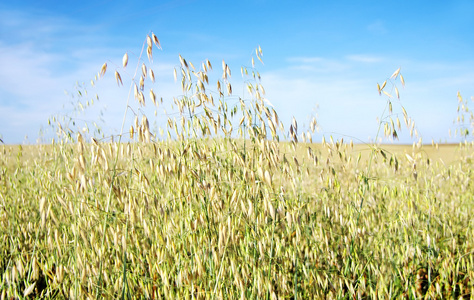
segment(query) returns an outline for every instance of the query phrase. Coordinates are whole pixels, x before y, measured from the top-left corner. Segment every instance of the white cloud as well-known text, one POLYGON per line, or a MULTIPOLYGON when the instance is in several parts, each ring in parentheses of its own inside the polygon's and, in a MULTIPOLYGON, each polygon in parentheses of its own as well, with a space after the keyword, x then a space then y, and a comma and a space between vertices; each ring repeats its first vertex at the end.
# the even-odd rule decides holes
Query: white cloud
MULTIPOLYGON (((4 18, 0 20, 0 26, 10 30, 0 42, 0 111, 0 135, 5 143, 21 143, 25 135, 30 136, 30 142, 34 142, 41 127, 47 127, 48 117, 57 114, 68 114, 74 118, 74 106, 70 103, 80 101, 85 105, 86 101, 95 98, 94 93, 99 94, 99 99, 93 107, 88 109, 88 113, 78 117, 91 122, 96 121, 102 109, 108 107, 103 117, 109 130, 115 133, 120 129, 122 117, 125 110, 130 80, 135 71, 136 57, 130 51, 130 64, 124 72, 121 67, 123 51, 113 46, 108 47, 101 45, 90 46, 90 41, 97 38, 97 33, 92 33, 84 26, 76 26, 71 21, 58 18, 35 16, 20 12, 11 12, 11 14, 0 13, 4 18), (109 66, 106 76, 93 87, 89 84, 106 60, 109 66), (81 99, 77 98, 76 82, 84 82, 89 94, 81 99), (113 73, 116 69, 121 72, 125 87, 118 88, 113 73), (65 90, 76 95, 74 99, 64 94, 65 90), (78 33, 73 37, 63 35, 67 32, 78 33)), ((169 97, 177 85, 173 83, 172 71, 174 66, 160 58, 161 52, 155 51, 154 71, 157 82, 153 87, 158 96, 169 97)), ((150 112, 152 104, 149 99, 145 111, 150 112)), ((145 53, 144 60, 148 61, 145 53)), ((133 105, 135 100, 131 99, 133 105)))
POLYGON ((304 72, 313 73, 315 72, 322 73, 329 75, 345 71, 347 71, 350 66, 347 64, 338 60, 326 58, 318 57, 291 57, 286 60, 289 64, 288 69, 300 72, 304 72))
POLYGON ((376 63, 383 62, 384 60, 383 58, 379 56, 363 55, 349 55, 345 58, 351 61, 365 63, 376 63))
POLYGON ((383 21, 379 20, 376 20, 367 26, 368 31, 378 35, 384 35, 388 33, 388 31, 383 21))
MULTIPOLYGON (((378 95, 376 85, 389 77, 397 67, 393 63, 400 63, 400 60, 366 55, 349 55, 339 59, 311 58, 294 58, 288 59, 289 64, 286 68, 270 72, 262 73, 262 80, 267 93, 267 97, 274 105, 287 125, 294 115, 300 123, 308 125, 309 116, 313 113, 313 108, 319 105, 318 120, 322 128, 322 134, 346 135, 366 142, 375 136, 378 127, 376 119, 381 117, 387 99, 378 95), (326 72, 318 72, 317 67, 329 63, 339 67, 330 69, 326 72), (304 71, 299 67, 301 62, 306 62, 310 65, 304 71), (370 68, 360 67, 361 63, 370 65, 370 68)), ((425 142, 444 140, 450 140, 448 131, 456 114, 457 103, 455 96, 457 90, 466 91, 462 94, 466 97, 474 95, 472 63, 467 62, 454 64, 438 62, 420 62, 405 60, 401 64, 407 87, 403 88, 400 82, 396 82, 400 91, 401 101, 393 99, 394 113, 402 113, 399 103, 405 107, 409 115, 414 119, 425 142)), ((407 129, 402 129, 401 142, 412 143, 407 129)), ((395 94, 389 83, 386 90, 395 94)))

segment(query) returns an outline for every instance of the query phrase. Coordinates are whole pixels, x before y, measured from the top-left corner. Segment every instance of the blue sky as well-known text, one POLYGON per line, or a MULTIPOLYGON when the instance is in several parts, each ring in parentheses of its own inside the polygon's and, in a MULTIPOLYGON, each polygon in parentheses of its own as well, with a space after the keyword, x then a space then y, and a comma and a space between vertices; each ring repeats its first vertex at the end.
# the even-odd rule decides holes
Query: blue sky
MULTIPOLYGON (((126 104, 127 87, 118 88, 113 77, 113 70, 119 70, 123 53, 129 52, 131 63, 138 55, 147 34, 153 31, 160 40, 163 50, 154 52, 153 68, 157 76, 155 91, 167 101, 180 94, 180 86, 173 81, 173 68, 179 66, 178 54, 197 65, 206 58, 212 62, 216 79, 221 73, 221 60, 225 60, 231 68, 235 95, 239 97, 240 71, 242 65, 249 66, 253 50, 260 45, 263 51, 264 65, 257 64, 268 99, 279 113, 287 128, 292 117, 297 119, 301 127, 308 124, 311 114, 316 115, 321 130, 312 137, 319 142, 322 136, 343 137, 366 142, 374 139, 377 131, 377 120, 384 108, 385 98, 378 95, 376 84, 383 83, 399 66, 407 84, 403 89, 399 84, 401 103, 415 122, 424 142, 460 140, 449 136, 449 128, 454 132, 458 90, 468 100, 474 93, 474 1, 163 1, 97 1, 4 1, 0 3, 0 138, 7 144, 36 143, 41 128, 49 138, 47 120, 52 115, 72 115, 76 82, 85 83, 90 99, 97 93, 100 99, 90 110, 90 115, 78 116, 78 120, 95 121, 102 110, 102 127, 108 135, 119 132, 126 104), (90 83, 104 62, 109 64, 109 73, 92 88, 90 83)), ((400 135, 400 142, 412 143, 405 128, 400 135)), ((158 121, 165 116, 159 111, 156 117, 147 112, 150 121, 158 121)), ((394 111, 400 112, 395 100, 394 111)))

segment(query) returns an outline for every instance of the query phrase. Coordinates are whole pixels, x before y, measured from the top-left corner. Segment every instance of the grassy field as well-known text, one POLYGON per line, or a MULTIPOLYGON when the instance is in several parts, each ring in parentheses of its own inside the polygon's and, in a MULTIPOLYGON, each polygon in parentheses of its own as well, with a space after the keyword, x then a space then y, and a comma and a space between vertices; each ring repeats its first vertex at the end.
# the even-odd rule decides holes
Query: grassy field
MULTIPOLYGON (((129 129, 114 138, 92 138, 80 129, 79 122, 51 123, 60 136, 52 144, 24 146, 0 145, 0 299, 103 299, 411 299, 472 298, 474 279, 474 229, 473 142, 454 145, 422 145, 421 140, 412 146, 355 144, 330 137, 319 144, 307 143, 315 132, 316 120, 311 121, 310 130, 299 129, 294 118, 287 133, 275 110, 266 103, 258 72, 253 68, 241 68, 249 93, 239 98, 232 96, 229 66, 222 62, 223 73, 214 89, 210 87, 207 74, 213 67, 205 60, 199 71, 181 56, 179 69, 183 94, 172 101, 177 112, 167 119, 164 138, 150 131, 148 119, 144 113, 145 97, 143 92, 155 75, 140 58, 129 89, 136 101, 126 100, 123 126, 128 112, 135 118, 129 129)), ((404 81, 399 69, 377 89, 387 97, 386 109, 380 118, 378 132, 396 139, 401 129, 400 115, 409 132, 416 136, 416 126, 402 106, 398 114, 391 110, 398 90, 392 81, 404 81), (385 91, 388 81, 394 96, 385 91)), ((153 45, 160 46, 153 33, 143 45, 151 62, 153 45)), ((161 105, 150 88, 148 105, 161 105)), ((104 63, 98 77, 104 77, 108 66, 104 63)), ((124 81, 116 70, 115 77, 119 86, 124 81)), ((262 50, 256 48, 256 59, 261 60, 262 50)), ((128 65, 128 54, 123 57, 123 69, 128 65)), ((462 112, 469 111, 461 98, 462 112)))
POLYGON ((419 297, 446 298, 471 297, 474 276, 473 227, 474 204, 472 180, 472 145, 447 145, 422 147, 381 145, 375 150, 365 145, 331 144, 293 144, 265 141, 245 144, 231 139, 201 140, 168 143, 60 144, 44 146, 2 146, 0 158, 1 282, 2 297, 115 298, 123 296, 135 298, 360 298, 415 298, 419 297), (374 150, 371 176, 364 181, 363 173, 374 150), (118 153, 116 175, 111 166, 118 153))

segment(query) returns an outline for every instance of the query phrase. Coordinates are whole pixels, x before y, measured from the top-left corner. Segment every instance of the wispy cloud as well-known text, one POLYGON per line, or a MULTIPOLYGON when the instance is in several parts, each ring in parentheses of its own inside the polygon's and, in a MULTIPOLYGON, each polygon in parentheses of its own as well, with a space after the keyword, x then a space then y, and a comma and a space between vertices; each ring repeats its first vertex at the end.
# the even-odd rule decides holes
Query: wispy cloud
POLYGON ((383 21, 381 20, 377 20, 371 23, 367 26, 367 30, 372 33, 379 35, 384 35, 388 33, 388 31, 383 21))
POLYGON ((293 70, 313 73, 314 72, 329 74, 341 72, 347 70, 349 66, 341 61, 334 59, 318 57, 290 57, 286 60, 288 63, 288 68, 293 70))
POLYGON ((290 57, 286 59, 289 63, 304 64, 311 64, 323 62, 325 59, 321 57, 290 57))
MULTIPOLYGON (((345 135, 367 141, 374 138, 378 126, 376 120, 382 114, 386 101, 385 97, 378 96, 376 85, 390 76, 397 66, 392 65, 400 59, 371 55, 347 55, 337 59, 327 59, 323 57, 305 58, 289 58, 287 67, 276 71, 267 72, 262 74, 264 85, 267 91, 267 96, 277 109, 285 114, 282 118, 288 123, 291 117, 290 112, 301 122, 306 122, 313 113, 312 109, 318 105, 319 122, 322 128, 321 134, 345 135), (318 72, 317 66, 332 64, 339 68, 328 68, 326 72, 318 72), (301 63, 307 63, 308 68, 301 72, 301 63), (360 67, 363 64, 372 67, 360 67)), ((467 62, 461 63, 424 62, 403 60, 402 71, 406 81, 405 89, 398 81, 401 98, 401 103, 416 122, 420 133, 426 142, 432 140, 449 140, 448 131, 456 114, 455 94, 458 89, 465 90, 465 95, 474 94, 474 90, 471 86, 474 81, 474 74, 471 70, 472 63, 467 62)), ((400 135, 402 142, 412 142, 405 128, 400 135)), ((393 99, 394 113, 401 111, 398 100, 393 99)))
POLYGON ((351 61, 365 63, 376 63, 383 62, 384 60, 384 58, 379 56, 367 55, 357 55, 353 54, 355 55, 347 55, 346 58, 347 59, 351 61))
MULTIPOLYGON (((46 124, 48 118, 53 112, 61 109, 62 105, 71 100, 64 94, 64 90, 73 89, 76 81, 82 81, 89 80, 95 73, 101 62, 78 56, 74 57, 67 50, 69 46, 77 51, 88 50, 87 42, 90 37, 78 34, 74 40, 66 34, 76 33, 85 28, 75 25, 66 19, 47 16, 42 16, 20 11, 1 11, 0 16, 0 24, 2 35, 0 42, 0 99, 1 110, 0 127, 4 142, 18 141, 19 132, 27 134, 31 136, 37 134, 41 126, 46 124), (66 48, 63 43, 67 44, 66 48)), ((91 57, 98 57, 96 51, 91 57)))

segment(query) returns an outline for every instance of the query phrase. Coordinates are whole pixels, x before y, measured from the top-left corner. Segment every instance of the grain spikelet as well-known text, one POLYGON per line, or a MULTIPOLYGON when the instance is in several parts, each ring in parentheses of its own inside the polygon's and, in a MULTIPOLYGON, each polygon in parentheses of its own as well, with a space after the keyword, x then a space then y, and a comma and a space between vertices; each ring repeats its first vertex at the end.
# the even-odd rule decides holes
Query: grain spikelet
POLYGON ((142 92, 144 89, 144 77, 142 76, 140 76, 139 84, 139 88, 142 92))
POLYGON ((36 285, 36 282, 32 282, 34 283, 32 284, 25 289, 24 292, 24 297, 26 297, 30 295, 33 291, 36 285))
POLYGON ((401 68, 398 68, 391 76, 390 78, 393 79, 397 77, 399 75, 400 71, 401 68))
POLYGON ((266 184, 270 186, 272 185, 272 180, 271 175, 267 169, 264 174, 264 179, 266 184))
POLYGON ((292 124, 295 131, 295 134, 297 134, 298 129, 297 122, 294 116, 293 116, 292 120, 292 124))
POLYGON ((146 38, 148 47, 152 47, 153 43, 152 44, 152 39, 151 38, 148 34, 146 38))
POLYGON ((152 47, 147 47, 147 56, 150 62, 153 60, 152 57, 152 47))
POLYGON ((158 38, 157 37, 154 33, 152 33, 152 37, 154 42, 157 47, 157 48, 162 49, 161 46, 161 45, 158 38))
POLYGON ((100 73, 100 77, 103 77, 105 75, 107 68, 107 63, 104 63, 101 68, 100 73))
POLYGON ((147 75, 147 69, 145 64, 143 62, 141 69, 142 67, 142 75, 145 79, 147 75))
POLYGON ((46 217, 47 213, 45 209, 46 200, 43 196, 40 200, 39 207, 39 209, 41 217, 41 228, 44 228, 46 224, 46 217))
POLYGON ((119 86, 122 85, 123 85, 123 83, 120 75, 116 70, 115 72, 115 76, 117 83, 119 86))
POLYGON ((400 80, 402 84, 403 88, 405 86, 405 82, 404 78, 402 74, 400 74, 400 80))
POLYGON ((123 65, 123 69, 124 67, 125 69, 128 64, 128 53, 125 53, 122 60, 123 65))
POLYGON ((152 101, 155 106, 157 105, 156 102, 156 96, 153 90, 154 89, 150 89, 150 97, 152 101))
POLYGON ((141 105, 144 106, 145 106, 145 98, 143 92, 140 91, 138 96, 138 100, 141 105))
POLYGON ((395 87, 395 90, 397 98, 400 99, 400 97, 399 92, 397 87, 395 87))
POLYGON ((134 86, 134 95, 135 99, 138 99, 139 92, 138 87, 135 83, 134 86))
POLYGON ((185 59, 179 54, 179 59, 182 66, 184 68, 188 69, 188 65, 185 59))
POLYGON ((402 107, 403 114, 406 119, 408 116, 406 111, 404 107, 402 107))
POLYGON ((152 81, 152 82, 156 82, 155 81, 154 71, 150 68, 148 72, 149 74, 149 76, 152 81))
POLYGON ((387 92, 386 91, 382 91, 384 94, 390 98, 392 98, 392 96, 387 92))

